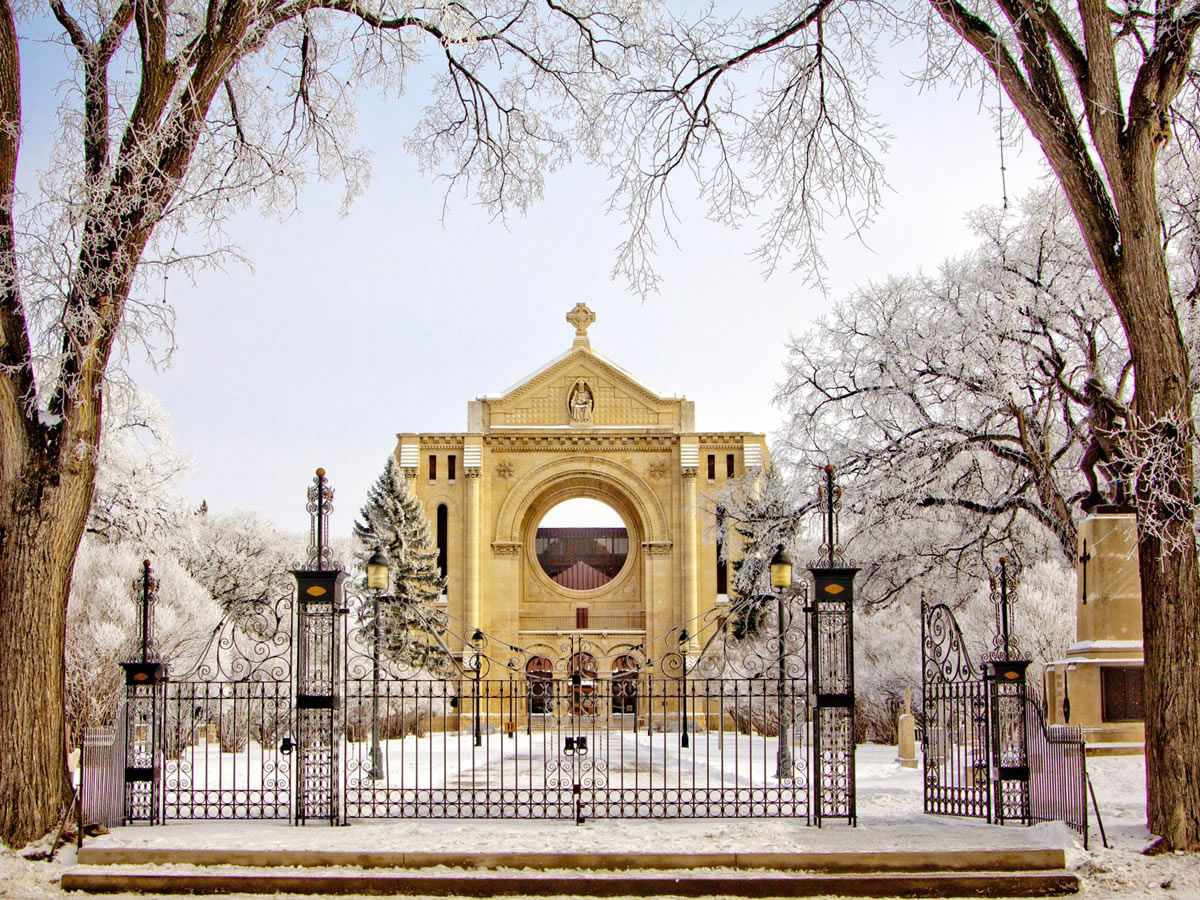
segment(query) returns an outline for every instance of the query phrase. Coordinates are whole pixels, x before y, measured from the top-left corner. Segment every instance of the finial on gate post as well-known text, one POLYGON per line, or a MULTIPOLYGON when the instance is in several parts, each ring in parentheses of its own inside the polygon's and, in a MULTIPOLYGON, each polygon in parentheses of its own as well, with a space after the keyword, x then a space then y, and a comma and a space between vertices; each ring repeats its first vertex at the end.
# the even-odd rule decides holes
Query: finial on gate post
POLYGON ((149 662, 150 646, 152 639, 150 606, 157 597, 156 591, 157 583, 152 574, 150 559, 144 559, 143 564, 143 573, 141 581, 141 609, 140 660, 143 664, 149 662))
POLYGON ((1012 625, 1012 605, 1015 601, 1021 570, 1021 566, 1019 560, 1000 557, 998 574, 989 576, 990 597, 995 611, 995 634, 992 640, 992 649, 984 654, 984 661, 1007 662, 1028 662, 1029 658, 1020 646, 1012 625))
POLYGON ((339 568, 332 559, 332 549, 329 545, 329 529, 328 518, 333 509, 334 489, 327 483, 325 469, 318 467, 312 484, 307 490, 307 510, 311 517, 310 542, 307 558, 308 568, 315 571, 339 568))
POLYGON ((828 463, 823 469, 826 484, 818 486, 817 494, 822 514, 823 543, 817 556, 823 557, 824 566, 831 569, 846 565, 842 549, 838 543, 839 523, 838 519, 842 490, 835 482, 835 467, 828 463))

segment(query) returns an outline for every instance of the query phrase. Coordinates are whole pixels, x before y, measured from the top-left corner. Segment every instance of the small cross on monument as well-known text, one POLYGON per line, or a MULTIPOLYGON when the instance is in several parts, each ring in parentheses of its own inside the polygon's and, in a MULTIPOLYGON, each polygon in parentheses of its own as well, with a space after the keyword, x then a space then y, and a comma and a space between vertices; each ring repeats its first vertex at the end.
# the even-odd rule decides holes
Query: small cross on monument
POLYGON ((572 347, 590 347, 590 342, 587 336, 587 329, 596 319, 596 314, 581 301, 575 305, 566 316, 566 320, 574 327, 576 332, 572 347))
POLYGON ((1082 601, 1081 605, 1087 605, 1087 565, 1093 557, 1088 551, 1087 546, 1087 541, 1084 539, 1082 552, 1077 560, 1081 563, 1082 593, 1082 601))

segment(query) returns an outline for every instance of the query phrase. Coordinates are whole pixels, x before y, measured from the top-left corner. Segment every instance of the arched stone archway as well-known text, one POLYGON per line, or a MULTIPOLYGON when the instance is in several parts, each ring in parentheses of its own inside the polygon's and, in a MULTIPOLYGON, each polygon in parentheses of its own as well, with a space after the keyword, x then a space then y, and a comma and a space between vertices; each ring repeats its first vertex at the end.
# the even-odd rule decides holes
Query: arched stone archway
POLYGON ((576 454, 553 459, 527 472, 507 494, 494 519, 492 575, 496 589, 491 606, 527 639, 549 632, 578 629, 584 621, 588 630, 617 634, 632 632, 643 634, 658 619, 664 623, 679 614, 673 608, 661 609, 654 599, 669 596, 668 552, 671 546, 668 516, 651 486, 630 467, 601 456, 576 454), (602 586, 587 590, 572 590, 554 582, 541 568, 534 550, 538 526, 545 514, 563 501, 577 498, 597 499, 611 507, 623 520, 629 540, 628 555, 620 572, 602 586), (582 605, 588 612, 582 617, 576 612, 582 605))
POLYGON ((549 509, 566 499, 585 497, 602 500, 611 506, 630 524, 636 528, 640 541, 662 543, 671 541, 667 516, 658 497, 647 481, 629 467, 600 456, 571 454, 554 460, 528 472, 508 492, 497 514, 493 541, 501 543, 521 542, 525 539, 531 520, 534 526, 549 509))

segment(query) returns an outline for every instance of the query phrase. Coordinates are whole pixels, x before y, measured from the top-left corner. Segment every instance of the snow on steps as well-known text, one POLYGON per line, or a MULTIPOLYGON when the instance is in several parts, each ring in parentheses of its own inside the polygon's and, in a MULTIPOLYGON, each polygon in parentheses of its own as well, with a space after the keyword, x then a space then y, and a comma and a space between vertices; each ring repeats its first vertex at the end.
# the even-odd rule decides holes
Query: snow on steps
POLYGON ((102 847, 81 850, 79 865, 63 874, 62 889, 102 893, 139 891, 153 894, 292 893, 339 895, 413 895, 459 897, 525 896, 624 897, 676 896, 803 897, 830 896, 883 897, 1035 897, 1078 893, 1079 878, 1065 870, 1065 853, 1060 849, 767 853, 479 853, 247 850, 196 850, 102 847))

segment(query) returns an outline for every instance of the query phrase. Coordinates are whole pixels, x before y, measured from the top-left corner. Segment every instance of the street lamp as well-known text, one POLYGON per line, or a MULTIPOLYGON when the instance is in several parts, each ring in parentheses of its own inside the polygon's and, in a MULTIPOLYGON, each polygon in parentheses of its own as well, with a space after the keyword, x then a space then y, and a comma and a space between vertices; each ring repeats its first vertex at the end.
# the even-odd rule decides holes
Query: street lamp
POLYGON ((480 629, 476 628, 471 637, 471 643, 474 650, 473 659, 474 678, 473 687, 474 746, 481 747, 480 698, 480 682, 482 671, 482 653, 485 642, 484 636, 480 629))
POLYGON ((787 650, 784 605, 785 593, 791 588, 793 574, 793 563, 781 543, 771 560, 770 565, 771 584, 776 593, 777 605, 778 651, 779 651, 777 693, 778 741, 776 778, 781 780, 792 777, 793 764, 789 744, 789 732, 785 715, 785 697, 784 686, 787 650))
POLYGON ((382 756, 378 729, 380 613, 380 600, 389 583, 389 560, 378 545, 367 562, 367 584, 373 595, 372 677, 372 706, 371 729, 370 774, 371 779, 379 779, 383 776, 382 756))

